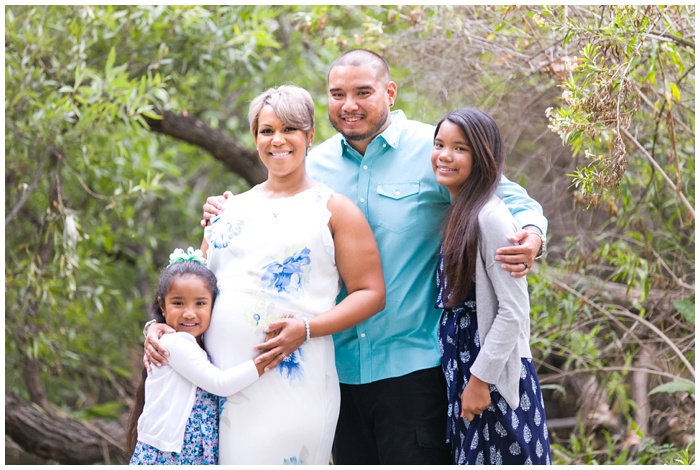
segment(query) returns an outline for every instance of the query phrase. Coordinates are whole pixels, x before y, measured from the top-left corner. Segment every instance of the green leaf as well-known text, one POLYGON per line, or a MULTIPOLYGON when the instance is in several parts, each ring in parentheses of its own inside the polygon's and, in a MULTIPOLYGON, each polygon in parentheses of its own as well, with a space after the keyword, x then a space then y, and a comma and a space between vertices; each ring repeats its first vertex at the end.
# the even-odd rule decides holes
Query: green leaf
POLYGON ((257 31, 253 34, 258 45, 262 47, 271 47, 277 49, 281 48, 281 44, 268 35, 265 31, 257 31))
POLYGON ((693 394, 695 393, 695 385, 684 381, 673 381, 658 386, 651 390, 647 395, 652 395, 658 393, 664 393, 687 392, 693 394))
POLYGON ((678 88, 676 84, 675 83, 671 83, 670 85, 671 91, 673 97, 676 102, 680 102, 680 93, 678 88))
POLYGON ((141 113, 144 117, 145 116, 150 119, 157 120, 162 120, 163 116, 154 112, 150 109, 146 109, 141 112, 141 113))
POLYGON ((116 51, 114 46, 112 46, 108 55, 107 62, 106 60, 105 67, 105 76, 109 78, 111 75, 114 63, 115 63, 116 57, 116 51))
POLYGON ((89 418, 114 419, 118 419, 123 412, 124 404, 116 401, 109 402, 100 404, 87 408, 75 413, 76 417, 84 419, 89 418))
POLYGON ((695 323, 695 305, 694 301, 685 299, 687 300, 677 300, 673 302, 674 306, 684 319, 693 324, 695 323))

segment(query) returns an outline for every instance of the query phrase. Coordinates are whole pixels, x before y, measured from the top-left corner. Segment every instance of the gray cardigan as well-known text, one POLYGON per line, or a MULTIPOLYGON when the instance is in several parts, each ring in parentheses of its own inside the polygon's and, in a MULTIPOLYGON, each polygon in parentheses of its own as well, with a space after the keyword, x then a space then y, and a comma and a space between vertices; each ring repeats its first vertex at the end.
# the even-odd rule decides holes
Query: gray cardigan
POLYGON ((502 263, 494 260, 497 248, 512 245, 508 238, 520 228, 502 201, 495 194, 479 213, 480 240, 477 259, 475 284, 476 290, 477 322, 480 340, 480 351, 470 370, 471 374, 490 384, 495 384, 497 389, 513 410, 519 406, 519 380, 521 372, 521 358, 532 358, 529 344, 530 332, 528 283, 525 277, 512 277, 509 272, 501 268, 502 263))

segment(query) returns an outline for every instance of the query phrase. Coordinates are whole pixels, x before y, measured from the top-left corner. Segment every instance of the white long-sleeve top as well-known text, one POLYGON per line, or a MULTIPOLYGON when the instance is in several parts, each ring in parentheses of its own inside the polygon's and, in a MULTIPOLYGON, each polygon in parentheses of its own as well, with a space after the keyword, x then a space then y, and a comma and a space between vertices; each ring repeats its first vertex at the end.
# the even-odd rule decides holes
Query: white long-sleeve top
POLYGON ((137 430, 138 440, 166 452, 180 452, 182 448, 186 424, 195 402, 197 386, 219 396, 231 396, 258 380, 258 371, 252 359, 224 371, 220 370, 209 361, 206 353, 197 343, 195 338, 189 333, 177 332, 172 334, 165 334, 160 339, 161 344, 169 351, 168 364, 159 368, 153 367, 146 380, 144 409, 138 421, 137 430))

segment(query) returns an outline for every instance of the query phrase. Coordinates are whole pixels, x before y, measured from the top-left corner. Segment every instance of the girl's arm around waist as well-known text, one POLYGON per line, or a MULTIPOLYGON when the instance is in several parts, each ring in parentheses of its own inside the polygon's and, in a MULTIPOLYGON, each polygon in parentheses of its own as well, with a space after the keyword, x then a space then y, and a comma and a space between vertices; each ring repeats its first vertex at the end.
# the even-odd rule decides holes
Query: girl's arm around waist
POLYGON ((231 396, 255 382, 262 373, 262 367, 256 366, 252 359, 226 370, 221 370, 215 366, 207 359, 206 354, 197 343, 194 337, 187 333, 177 333, 169 335, 164 335, 161 339, 170 352, 169 365, 177 372, 195 385, 211 393, 221 396, 231 396))

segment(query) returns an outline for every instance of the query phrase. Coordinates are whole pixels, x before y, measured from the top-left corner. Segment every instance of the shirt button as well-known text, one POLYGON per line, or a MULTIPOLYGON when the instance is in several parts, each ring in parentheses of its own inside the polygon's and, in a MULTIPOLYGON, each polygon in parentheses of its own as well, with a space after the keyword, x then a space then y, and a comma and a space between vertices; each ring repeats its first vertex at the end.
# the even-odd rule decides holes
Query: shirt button
POLYGON ((400 191, 395 191, 395 195, 398 196, 400 195, 400 191))
POLYGON ((363 167, 364 170, 367 170, 368 168, 367 164, 366 166, 365 164, 363 167))
POLYGON ((365 202, 365 198, 360 198, 360 202, 363 203, 365 202))
POLYGON ((364 334, 363 332, 360 336, 362 337, 360 338, 365 338, 366 336, 365 332, 364 334))
POLYGON ((385 143, 381 146, 386 147, 386 143, 385 143))

